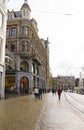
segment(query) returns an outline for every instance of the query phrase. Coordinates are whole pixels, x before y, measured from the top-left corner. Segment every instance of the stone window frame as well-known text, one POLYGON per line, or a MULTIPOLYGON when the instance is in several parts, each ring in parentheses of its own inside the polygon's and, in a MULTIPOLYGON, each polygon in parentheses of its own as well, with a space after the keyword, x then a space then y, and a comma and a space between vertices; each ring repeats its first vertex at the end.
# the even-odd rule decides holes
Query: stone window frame
POLYGON ((17 27, 16 26, 12 26, 11 29, 11 35, 12 37, 16 37, 17 35, 17 27))
POLYGON ((29 27, 27 25, 23 25, 22 28, 22 34, 25 35, 29 35, 29 27))

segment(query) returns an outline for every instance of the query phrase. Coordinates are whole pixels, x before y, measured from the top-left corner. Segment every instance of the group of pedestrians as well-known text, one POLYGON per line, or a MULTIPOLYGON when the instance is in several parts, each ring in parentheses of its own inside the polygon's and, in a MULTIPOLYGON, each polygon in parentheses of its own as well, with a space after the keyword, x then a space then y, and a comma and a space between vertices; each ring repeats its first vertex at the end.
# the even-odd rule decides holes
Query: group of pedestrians
MULTIPOLYGON (((35 87, 34 90, 35 99, 38 99, 36 98, 41 99, 42 99, 42 97, 43 89, 40 87, 35 87)), ((57 93, 58 94, 58 98, 60 101, 62 91, 61 87, 56 88, 58 89, 54 89, 53 87, 52 92, 53 95, 57 93)))
POLYGON ((42 88, 35 87, 34 91, 35 99, 37 98, 42 99, 42 95, 43 91, 42 88))

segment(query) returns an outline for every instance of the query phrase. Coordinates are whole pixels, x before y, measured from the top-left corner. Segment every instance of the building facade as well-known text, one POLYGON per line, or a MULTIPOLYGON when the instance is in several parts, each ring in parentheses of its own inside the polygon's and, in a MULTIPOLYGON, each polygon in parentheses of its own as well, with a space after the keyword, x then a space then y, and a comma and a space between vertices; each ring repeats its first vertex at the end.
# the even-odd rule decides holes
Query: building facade
POLYGON ((61 84, 63 88, 63 90, 65 90, 69 89, 74 90, 75 86, 75 77, 73 76, 58 76, 57 78, 58 80, 61 84))
POLYGON ((9 11, 8 9, 8 16, 6 34, 6 57, 5 61, 6 65, 6 72, 5 87, 6 91, 11 90, 15 91, 19 94, 24 93, 28 93, 28 94, 32 93, 33 88, 36 87, 42 87, 44 90, 47 89, 49 80, 49 52, 48 41, 48 37, 46 40, 42 39, 39 38, 38 33, 38 29, 36 20, 34 18, 30 19, 31 8, 30 10, 30 8, 27 0, 24 0, 24 2, 20 10, 21 11, 13 11, 15 10, 9 11))
POLYGON ((5 50, 6 36, 6 30, 7 16, 7 8, 6 8, 8 0, 0 0, 0 97, 1 99, 4 98, 4 89, 5 83, 4 85, 5 81, 5 50))

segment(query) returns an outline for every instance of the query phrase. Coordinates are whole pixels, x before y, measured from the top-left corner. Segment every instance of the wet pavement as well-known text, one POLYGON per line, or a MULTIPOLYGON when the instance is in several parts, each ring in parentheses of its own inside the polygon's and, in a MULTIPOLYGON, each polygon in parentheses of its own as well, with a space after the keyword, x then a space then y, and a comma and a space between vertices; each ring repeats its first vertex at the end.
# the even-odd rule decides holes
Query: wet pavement
POLYGON ((62 93, 61 101, 59 101, 57 95, 48 94, 46 100, 43 110, 43 112, 40 117, 39 122, 37 126, 36 130, 84 130, 84 123, 83 121, 79 119, 80 118, 76 116, 75 113, 74 113, 67 108, 65 103, 64 100, 65 100, 63 96, 63 95, 62 93))
POLYGON ((43 95, 43 99, 42 100, 36 99, 35 100, 34 95, 20 96, 10 98, 3 100, 0 101, 0 130, 84 130, 84 122, 73 112, 66 106, 65 97, 64 99, 63 92, 60 102, 57 95, 53 95, 50 93, 48 93, 43 95))
POLYGON ((42 100, 36 99, 35 99, 34 95, 29 95, 25 96, 16 96, 8 98, 4 100, 0 100, 0 130, 34 130, 39 117, 39 112, 40 114, 44 101, 44 97, 42 100))

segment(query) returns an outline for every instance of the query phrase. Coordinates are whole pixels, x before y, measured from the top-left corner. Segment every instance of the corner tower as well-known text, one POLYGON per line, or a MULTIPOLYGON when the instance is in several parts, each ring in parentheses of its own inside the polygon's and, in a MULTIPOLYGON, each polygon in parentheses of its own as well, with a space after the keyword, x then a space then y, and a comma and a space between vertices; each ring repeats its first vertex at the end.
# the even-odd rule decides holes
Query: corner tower
POLYGON ((28 3, 28 0, 24 0, 24 4, 22 5, 21 10, 22 18, 29 19, 30 19, 30 16, 31 10, 28 3))

